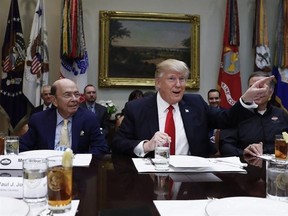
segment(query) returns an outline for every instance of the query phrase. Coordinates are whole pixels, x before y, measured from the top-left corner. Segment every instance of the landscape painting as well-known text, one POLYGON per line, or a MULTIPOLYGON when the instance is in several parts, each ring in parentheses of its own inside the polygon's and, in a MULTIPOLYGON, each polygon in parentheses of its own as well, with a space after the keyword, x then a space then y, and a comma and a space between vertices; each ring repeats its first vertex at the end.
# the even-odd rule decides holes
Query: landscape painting
POLYGON ((101 33, 100 38, 99 87, 105 87, 128 86, 154 86, 154 76, 157 64, 166 59, 172 58, 184 61, 191 69, 191 73, 188 82, 188 88, 199 88, 199 23, 199 17, 190 15, 164 14, 138 13, 100 11, 100 29, 101 33))

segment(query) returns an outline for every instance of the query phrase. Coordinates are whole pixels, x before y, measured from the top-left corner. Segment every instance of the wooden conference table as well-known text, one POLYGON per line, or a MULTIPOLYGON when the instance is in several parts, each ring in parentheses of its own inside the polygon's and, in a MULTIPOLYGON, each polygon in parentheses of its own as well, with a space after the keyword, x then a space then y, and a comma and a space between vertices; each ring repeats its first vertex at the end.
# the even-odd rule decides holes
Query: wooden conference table
POLYGON ((265 162, 260 159, 252 159, 250 164, 246 167, 247 173, 214 173, 209 175, 201 173, 195 174, 183 173, 162 175, 152 174, 142 174, 138 173, 131 159, 125 156, 113 155, 106 155, 102 157, 93 156, 91 163, 89 167, 73 167, 73 187, 74 199, 79 199, 80 201, 78 208, 77 216, 111 216, 134 215, 141 216, 152 215, 158 216, 159 214, 152 200, 162 199, 192 200, 205 199, 208 197, 222 198, 236 196, 245 196, 266 197, 265 184, 265 175, 266 177, 265 162), (171 196, 169 190, 171 179, 180 183, 177 193, 174 190, 174 195, 171 196), (156 183, 161 178, 161 184, 156 183), (258 164, 256 166, 252 165, 254 163, 258 164), (210 177, 205 179, 208 175, 210 177))

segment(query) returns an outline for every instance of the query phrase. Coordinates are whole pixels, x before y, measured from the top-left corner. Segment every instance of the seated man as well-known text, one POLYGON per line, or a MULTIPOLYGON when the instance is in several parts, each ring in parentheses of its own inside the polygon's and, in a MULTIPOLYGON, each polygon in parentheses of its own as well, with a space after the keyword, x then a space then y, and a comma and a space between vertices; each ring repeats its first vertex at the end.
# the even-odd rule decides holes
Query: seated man
MULTIPOLYGON (((269 85, 270 89, 269 92, 261 97, 254 98, 255 103, 259 106, 252 112, 252 117, 246 120, 241 122, 233 129, 229 129, 221 130, 220 135, 220 149, 221 155, 226 156, 234 156, 249 155, 254 156, 261 155, 264 153, 274 154, 274 140, 276 134, 280 134, 288 129, 288 117, 287 113, 283 110, 270 104, 269 102, 274 90, 274 83, 272 80, 269 85)), ((256 82, 264 77, 268 77, 267 73, 261 72, 255 72, 250 75, 248 82, 249 86, 251 86, 256 82)))
POLYGON ((82 107, 89 110, 97 115, 100 121, 100 126, 103 132, 105 137, 107 138, 110 128, 110 117, 107 111, 107 108, 103 106, 100 104, 96 103, 97 98, 97 94, 96 89, 93 85, 89 84, 84 88, 84 95, 85 101, 80 104, 80 107, 82 107))
MULTIPOLYGON (((211 151, 211 155, 219 156, 219 134, 220 130, 218 129, 212 129, 209 131, 210 147, 211 151)), ((220 107, 221 97, 220 91, 216 89, 210 89, 207 94, 207 98, 209 106, 218 109, 222 109, 224 108, 220 107)))
MULTIPOLYGON (((257 82, 243 94, 241 100, 229 110, 210 109, 208 105, 200 95, 192 94, 184 94, 186 85, 186 81, 189 75, 189 70, 187 66, 184 62, 173 59, 168 59, 158 64, 155 75, 155 87, 158 92, 153 96, 144 98, 140 100, 134 100, 126 104, 124 119, 116 133, 111 146, 113 153, 118 153, 141 157, 148 156, 153 157, 156 142, 166 143, 167 141, 171 141, 170 147, 171 151, 170 154, 183 155, 189 155, 209 157, 209 139, 208 134, 209 128, 218 128, 231 127, 251 113, 244 107, 246 103, 252 103, 255 97, 260 97, 268 91, 268 87, 266 83, 274 77, 267 78, 257 82), (172 123, 171 119, 173 119, 175 124, 174 132, 172 132, 173 127, 167 127, 168 131, 165 126, 172 123), (166 122, 166 116, 169 116, 169 121, 166 122)), ((253 104, 247 107, 255 105, 253 104)))
POLYGON ((99 121, 96 115, 91 112, 87 112, 83 108, 79 108, 79 102, 80 94, 76 85, 74 82, 68 79, 62 79, 55 81, 51 88, 52 100, 56 108, 49 109, 43 112, 39 112, 32 115, 29 121, 29 129, 20 139, 20 151, 47 149, 64 150, 68 147, 72 149, 74 153, 81 153, 104 154, 108 152, 108 147, 105 141, 105 137, 100 130, 99 121))
POLYGON ((51 90, 51 86, 49 85, 44 85, 43 87, 42 85, 41 92, 41 99, 43 100, 43 104, 40 105, 36 107, 31 111, 31 116, 34 113, 46 110, 46 109, 50 109, 50 108, 54 107, 52 103, 51 90))

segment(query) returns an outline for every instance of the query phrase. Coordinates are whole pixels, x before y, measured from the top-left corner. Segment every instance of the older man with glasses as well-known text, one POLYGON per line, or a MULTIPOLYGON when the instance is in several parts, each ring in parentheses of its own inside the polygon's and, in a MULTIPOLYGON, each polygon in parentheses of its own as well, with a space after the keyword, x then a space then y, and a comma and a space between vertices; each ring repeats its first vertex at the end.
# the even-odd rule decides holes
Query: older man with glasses
POLYGON ((44 112, 39 112, 32 115, 29 122, 29 130, 20 139, 20 151, 47 149, 51 149, 63 151, 68 147, 72 149, 74 153, 82 153, 103 154, 108 153, 108 147, 106 143, 105 138, 100 129, 99 122, 96 115, 91 112, 88 112, 82 108, 79 108, 79 104, 80 94, 76 85, 72 80, 66 79, 62 79, 55 81, 51 88, 51 92, 53 104, 56 108, 50 109, 44 112))

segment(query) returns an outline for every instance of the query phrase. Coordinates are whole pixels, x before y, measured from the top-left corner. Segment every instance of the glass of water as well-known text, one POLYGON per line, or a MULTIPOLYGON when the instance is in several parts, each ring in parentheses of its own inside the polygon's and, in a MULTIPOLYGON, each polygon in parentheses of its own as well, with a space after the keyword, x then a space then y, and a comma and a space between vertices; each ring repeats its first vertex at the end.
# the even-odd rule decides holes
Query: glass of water
POLYGON ((165 143, 157 142, 155 148, 155 157, 153 161, 154 161, 155 165, 155 169, 161 171, 169 170, 170 151, 170 144, 168 141, 165 143))
POLYGON ((19 136, 7 136, 5 137, 4 146, 4 154, 7 155, 18 155, 19 153, 19 136))
POLYGON ((31 204, 41 204, 46 205, 47 203, 47 159, 43 158, 29 158, 23 160, 23 199, 26 203, 31 204))
POLYGON ((266 196, 271 199, 283 201, 288 201, 288 164, 280 163, 277 162, 279 161, 267 161, 266 164, 266 196))

